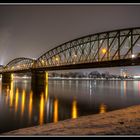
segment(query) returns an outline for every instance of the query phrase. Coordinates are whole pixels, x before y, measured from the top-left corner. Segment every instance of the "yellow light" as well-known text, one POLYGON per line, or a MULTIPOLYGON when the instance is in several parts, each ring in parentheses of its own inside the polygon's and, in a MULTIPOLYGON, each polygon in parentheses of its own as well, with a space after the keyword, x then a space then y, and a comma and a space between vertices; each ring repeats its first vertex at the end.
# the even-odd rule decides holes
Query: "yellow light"
POLYGON ((0 82, 0 97, 2 93, 2 87, 1 89, 2 84, 0 82))
POLYGON ((39 119, 39 124, 42 125, 44 121, 44 96, 42 92, 40 102, 40 112, 39 116, 40 114, 39 119))
POLYGON ((107 111, 106 108, 107 110, 106 106, 107 105, 101 104, 100 107, 100 112, 98 113, 102 114, 106 112, 107 111))
POLYGON ((46 83, 45 94, 45 99, 47 102, 48 98, 48 83, 46 83))
POLYGON ((11 80, 15 79, 14 78, 14 74, 11 74, 11 80))
POLYGON ((13 70, 14 69, 14 65, 11 69, 13 70))
POLYGON ((75 100, 73 100, 72 105, 72 119, 76 119, 78 117, 77 112, 77 101, 75 100))
POLYGON ((46 72, 46 81, 45 94, 45 99, 47 102, 48 96, 48 72, 46 72))
POLYGON ((13 81, 11 81, 10 94, 10 107, 14 106, 13 105, 13 81))
POLYGON ((124 81, 124 95, 126 96, 127 83, 128 82, 124 81))
POLYGON ((54 102, 54 123, 57 123, 58 121, 58 99, 55 99, 54 102))
POLYGON ((6 106, 8 103, 8 98, 9 92, 10 90, 8 85, 6 88, 6 99, 5 97, 6 106))
POLYGON ((48 72, 45 72, 46 78, 46 82, 48 82, 48 72))
POLYGON ((21 112, 21 116, 23 116, 25 105, 25 90, 23 90, 22 95, 22 101, 21 112))
POLYGON ((55 60, 58 61, 59 61, 59 58, 57 56, 55 60))
POLYGON ((16 92, 15 103, 15 114, 17 112, 18 104, 19 92, 18 88, 17 90, 16 88, 16 92))
POLYGON ((42 60, 42 64, 44 65, 44 60, 42 60))
POLYGON ((31 90, 29 100, 29 122, 31 120, 32 112, 32 108, 33 98, 33 94, 31 90))
POLYGON ((104 48, 102 50, 103 55, 104 54, 108 51, 104 48))

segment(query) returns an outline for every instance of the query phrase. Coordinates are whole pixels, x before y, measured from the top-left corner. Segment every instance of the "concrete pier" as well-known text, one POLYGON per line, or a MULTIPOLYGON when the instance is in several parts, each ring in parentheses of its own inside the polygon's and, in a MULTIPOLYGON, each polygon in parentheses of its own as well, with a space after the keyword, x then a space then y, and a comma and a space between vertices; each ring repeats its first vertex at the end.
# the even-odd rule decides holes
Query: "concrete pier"
POLYGON ((46 81, 48 78, 47 77, 49 76, 46 76, 46 72, 44 71, 33 71, 32 74, 31 83, 32 87, 39 86, 45 86, 46 82, 46 81))
POLYGON ((2 83, 10 83, 13 78, 13 74, 9 73, 5 73, 3 74, 2 75, 2 83))

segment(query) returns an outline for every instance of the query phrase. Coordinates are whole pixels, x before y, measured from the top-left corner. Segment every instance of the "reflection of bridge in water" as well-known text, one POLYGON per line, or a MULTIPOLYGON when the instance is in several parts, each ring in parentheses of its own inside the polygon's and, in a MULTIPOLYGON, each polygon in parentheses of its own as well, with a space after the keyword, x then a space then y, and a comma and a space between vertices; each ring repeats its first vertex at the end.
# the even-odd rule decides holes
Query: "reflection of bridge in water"
POLYGON ((29 124, 32 121, 34 116, 36 116, 38 121, 37 123, 41 125, 45 123, 46 122, 53 122, 55 123, 59 121, 64 119, 64 117, 62 114, 64 110, 68 110, 69 113, 67 117, 69 118, 73 118, 74 119, 78 117, 77 102, 75 98, 72 99, 70 103, 69 101, 69 106, 64 106, 64 105, 61 100, 57 97, 51 96, 49 96, 48 88, 48 84, 47 80, 45 86, 38 87, 34 89, 32 86, 30 90, 24 89, 15 86, 16 84, 16 82, 12 80, 11 81, 11 82, 6 84, 2 84, 2 88, 0 84, 0 94, 2 93, 1 91, 2 89, 4 94, 5 92, 4 101, 6 106, 9 106, 10 110, 14 110, 13 111, 16 117, 17 115, 22 121, 25 116, 28 117, 29 124), (37 112, 36 110, 37 108, 37 112))
POLYGON ((9 81, 11 78, 11 74, 14 73, 20 73, 31 72, 32 74, 32 80, 34 84, 35 80, 38 84, 41 79, 45 79, 46 75, 45 71, 57 70, 74 69, 80 69, 105 67, 126 66, 132 66, 139 65, 140 63, 140 54, 139 56, 140 48, 140 29, 139 27, 137 28, 133 28, 111 31, 90 35, 72 40, 58 46, 52 49, 45 53, 36 60, 35 60, 28 58, 17 58, 11 61, 6 65, 4 66, 0 66, 0 74, 2 74, 2 78, 3 82, 9 81))

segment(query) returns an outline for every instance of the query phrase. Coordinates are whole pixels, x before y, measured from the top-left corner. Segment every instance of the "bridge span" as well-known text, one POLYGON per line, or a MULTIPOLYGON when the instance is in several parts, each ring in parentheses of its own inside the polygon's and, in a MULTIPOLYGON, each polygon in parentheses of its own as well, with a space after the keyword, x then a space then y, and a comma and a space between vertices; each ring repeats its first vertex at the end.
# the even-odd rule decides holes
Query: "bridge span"
POLYGON ((7 74, 16 73, 30 72, 35 74, 36 73, 42 73, 46 71, 59 70, 77 69, 96 68, 114 67, 121 66, 133 66, 140 65, 140 27, 134 27, 136 28, 132 28, 122 29, 110 31, 89 35, 69 41, 62 44, 48 51, 35 60, 34 59, 21 57, 22 58, 17 58, 9 62, 7 65, 3 66, 0 65, 0 72, 3 76, 2 77, 7 74))

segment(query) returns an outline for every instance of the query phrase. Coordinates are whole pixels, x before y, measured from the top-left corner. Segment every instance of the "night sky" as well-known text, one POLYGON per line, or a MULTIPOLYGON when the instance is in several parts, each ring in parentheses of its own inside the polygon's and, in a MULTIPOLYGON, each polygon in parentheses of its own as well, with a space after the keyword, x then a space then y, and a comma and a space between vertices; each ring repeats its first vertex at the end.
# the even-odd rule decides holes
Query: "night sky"
MULTIPOLYGON (((111 30, 130 27, 140 27, 140 5, 130 6, 126 5, 118 6, 119 5, 112 6, 102 5, 76 6, 68 5, 63 6, 53 5, 54 6, 47 5, 39 6, 15 5, 17 6, 9 5, 0 5, 0 64, 7 64, 11 60, 18 57, 22 57, 37 58, 44 53, 50 49, 55 47, 67 41, 83 36, 90 34, 111 30)), ((131 74, 132 73, 140 74, 140 68, 132 67, 134 68, 129 69, 131 74)), ((111 70, 117 73, 119 68, 113 69, 111 70)))

